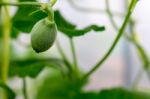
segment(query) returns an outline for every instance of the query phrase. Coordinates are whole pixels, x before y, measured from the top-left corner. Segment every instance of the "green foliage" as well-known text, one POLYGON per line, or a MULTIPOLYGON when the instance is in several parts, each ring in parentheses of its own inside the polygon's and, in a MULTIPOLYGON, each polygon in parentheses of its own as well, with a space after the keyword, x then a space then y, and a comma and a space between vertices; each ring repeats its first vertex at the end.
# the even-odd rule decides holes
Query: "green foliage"
POLYGON ((9 74, 11 77, 16 76, 23 78, 28 76, 29 77, 33 78, 37 77, 40 72, 45 68, 45 66, 49 67, 58 68, 60 65, 60 69, 61 67, 62 61, 58 59, 28 59, 26 60, 22 60, 12 61, 10 65, 9 74))
POLYGON ((91 25, 83 29, 76 29, 76 25, 73 24, 69 22, 61 15, 59 11, 55 11, 55 21, 57 25, 59 31, 60 31, 69 37, 80 36, 81 36, 91 31, 92 30, 97 31, 95 32, 100 32, 105 30, 105 27, 103 26, 91 25))
MULTIPOLYGON (((18 11, 17 12, 13 18, 12 20, 13 22, 13 28, 17 29, 22 32, 29 33, 30 33, 32 28, 33 28, 34 24, 43 18, 44 18, 48 15, 45 12, 41 11, 39 11, 33 14, 34 15, 28 15, 31 13, 37 10, 39 10, 39 8, 31 7, 32 6, 29 6, 25 7, 19 7, 18 11)), ((105 30, 105 27, 104 26, 100 26, 94 25, 88 26, 83 29, 76 29, 76 25, 75 25, 71 23, 66 20, 65 19, 60 13, 58 10, 56 11, 55 12, 55 20, 58 30, 65 34, 66 35, 70 37, 79 36, 81 36, 87 33, 92 30, 97 31, 95 32, 100 32, 105 30)))
POLYGON ((15 99, 16 96, 12 89, 11 89, 1 81, 0 82, 0 88, 3 88, 6 93, 7 93, 8 99, 15 99))
MULTIPOLYGON (((40 9, 33 6, 31 6, 25 7, 27 6, 23 6, 18 8, 17 12, 12 19, 12 27, 11 31, 10 35, 11 33, 11 38, 16 38, 20 32, 20 31, 25 33, 29 33, 31 30, 33 26, 37 21, 46 16, 46 14, 41 11, 40 11, 37 13, 33 15, 29 15, 30 13, 34 11, 40 9)), ((2 26, 0 21, 0 39, 2 36, 2 26)), ((27 1, 25 0, 18 0, 21 2, 27 1)), ((37 1, 35 0, 27 0, 30 1, 37 1)))
POLYGON ((111 89, 108 89, 100 91, 99 95, 98 93, 98 98, 96 99, 100 98, 98 99, 150 99, 150 95, 145 94, 143 93, 131 91, 126 90, 122 88, 115 88, 111 89))
POLYGON ((121 88, 104 89, 97 93, 91 92, 84 92, 82 89, 82 87, 86 85, 87 80, 81 82, 80 80, 70 80, 66 78, 63 77, 60 73, 61 72, 56 71, 52 71, 51 75, 45 79, 41 86, 39 88, 37 94, 36 99, 150 99, 150 95, 145 94, 143 93, 131 91, 121 88))
POLYGON ((129 91, 125 89, 121 88, 114 88, 110 89, 105 89, 99 92, 100 93, 92 93, 94 92, 87 93, 82 93, 80 94, 76 97, 73 99, 149 99, 150 97, 150 95, 138 92, 129 91))
POLYGON ((81 91, 82 86, 86 83, 86 81, 82 81, 75 79, 73 80, 72 78, 72 80, 67 78, 67 77, 62 76, 60 72, 56 70, 52 70, 50 74, 51 75, 47 77, 39 88, 37 94, 36 99, 72 99, 77 95, 75 94, 79 94, 81 91))
POLYGON ((39 9, 39 8, 32 6, 22 6, 21 8, 20 6, 17 12, 14 16, 12 20, 13 26, 14 27, 20 31, 26 33, 30 33, 32 28, 36 22, 43 18, 47 16, 46 13, 45 13, 41 11, 38 12, 31 15, 29 14, 33 12, 34 12, 34 11, 39 9))
MULTIPOLYGON (((76 64, 68 63, 66 63, 65 59, 59 60, 61 59, 52 59, 54 58, 46 59, 31 59, 17 60, 13 60, 9 57, 6 58, 10 59, 9 77, 13 77, 16 76, 22 78, 28 77, 35 78, 38 76, 45 67, 49 67, 56 68, 51 71, 49 76, 43 81, 42 85, 38 87, 36 99, 150 99, 150 96, 146 94, 138 92, 130 91, 123 88, 119 88, 105 89, 98 92, 97 93, 93 92, 85 92, 82 88, 86 85, 87 81, 87 79, 83 80, 83 78, 81 81, 82 75, 81 73, 81 78, 79 79, 74 72, 76 72, 72 66, 76 64), (69 64, 67 68, 65 65, 69 64)), ((16 38, 20 32, 29 33, 33 30, 32 33, 35 32, 35 35, 32 35, 31 39, 36 38, 32 41, 36 41, 32 46, 35 50, 37 52, 42 52, 48 49, 53 43, 55 39, 56 35, 49 34, 51 31, 56 33, 56 26, 53 31, 51 25, 44 26, 44 24, 37 25, 36 23, 44 19, 49 15, 39 7, 31 6, 26 6, 28 5, 25 6, 19 6, 17 11, 13 17, 12 19, 11 38, 16 38), (51 38, 52 35, 55 38, 51 38), (43 34, 46 33, 46 35, 43 34), (37 12, 35 13, 32 12, 37 12)), ((101 32, 105 30, 104 26, 91 25, 81 29, 78 29, 76 25, 71 23, 66 19, 63 16, 57 9, 54 13, 55 15, 54 19, 57 26, 58 31, 59 31, 64 34, 68 37, 70 38, 75 37, 82 36, 90 32, 90 31, 101 32)), ((122 36, 133 9, 135 6, 136 0, 132 0, 128 13, 118 33, 118 35, 110 49, 104 58, 100 63, 107 59, 107 58, 113 50, 121 37, 122 36)), ((138 48, 141 55, 141 60, 143 60, 143 65, 148 67, 149 63, 148 58, 144 52, 144 51, 140 45, 136 44, 135 44, 137 48, 138 48)), ((1 82, 0 83, 0 88, 3 88, 6 92, 7 95, 9 99, 15 99, 15 94, 8 86, 1 82)), ((0 38, 2 38, 2 23, 0 20, 0 38)), ((19 2, 26 2, 26 0, 19 0, 19 2)), ((29 1, 33 1, 35 2, 37 0, 27 0, 29 1)), ((4 68, 1 65, 0 68, 4 68)), ((0 63, 2 63, 1 61, 0 59, 0 63)), ((99 66, 101 65, 97 65, 97 67, 99 66)), ((8 63, 7 61, 6 64, 8 63)))

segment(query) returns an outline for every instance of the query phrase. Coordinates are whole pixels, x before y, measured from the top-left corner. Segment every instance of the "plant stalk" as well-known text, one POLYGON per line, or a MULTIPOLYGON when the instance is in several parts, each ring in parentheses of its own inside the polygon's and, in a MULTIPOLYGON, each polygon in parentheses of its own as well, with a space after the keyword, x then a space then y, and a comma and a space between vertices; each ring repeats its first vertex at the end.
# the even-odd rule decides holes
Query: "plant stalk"
POLYGON ((11 20, 9 15, 9 11, 7 7, 4 7, 3 10, 4 12, 2 17, 3 19, 3 24, 2 28, 3 26, 2 32, 3 30, 3 54, 2 58, 3 56, 2 67, 3 65, 2 70, 2 78, 5 83, 7 82, 8 71, 9 65, 9 55, 10 43, 10 39, 11 25, 11 20))
POLYGON ((27 89, 27 85, 26 78, 23 78, 23 93, 24 99, 28 99, 27 89))
MULTIPOLYGON (((145 51, 144 50, 144 49, 141 45, 136 38, 137 37, 135 32, 134 30, 135 22, 134 24, 133 20, 130 20, 129 24, 129 28, 131 35, 131 37, 129 37, 125 34, 126 39, 131 42, 135 46, 137 51, 138 51, 139 55, 139 58, 140 56, 142 63, 143 61, 143 66, 145 70, 146 68, 146 71, 149 66, 149 59, 145 51)), ((109 4, 109 0, 106 0, 106 6, 108 15, 111 23, 114 29, 118 31, 119 28, 118 27, 114 19, 113 20, 113 15, 110 9, 109 4)), ((141 75, 141 73, 139 73, 136 78, 133 84, 134 87, 137 85, 140 80, 140 78, 138 77, 142 77, 138 75, 141 75)), ((126 6, 128 3, 127 1, 126 6)))
POLYGON ((52 5, 50 6, 54 6, 56 4, 57 0, 51 0, 50 4, 52 5))
POLYGON ((118 27, 114 19, 113 18, 113 14, 110 9, 109 0, 105 0, 106 7, 106 11, 110 20, 111 23, 114 28, 114 29, 118 31, 118 27))
POLYGON ((136 89, 138 85, 141 80, 142 77, 144 73, 144 70, 142 69, 140 69, 136 75, 136 76, 133 82, 132 87, 133 90, 137 90, 136 89))
MULTIPOLYGON (((48 4, 46 3, 32 2, 28 1, 26 2, 16 2, 12 3, 8 2, 0 2, 0 6, 32 6, 41 7, 43 5, 48 4)), ((58 0, 53 0, 50 2, 50 6, 54 6, 57 1, 58 0)))
MULTIPOLYGON (((68 2, 68 4, 69 2, 71 6, 75 9, 81 12, 86 13, 104 13, 108 12, 104 9, 103 9, 89 8, 80 6, 73 1, 75 0, 67 0, 68 2)), ((113 15, 121 17, 125 16, 124 15, 124 14, 119 12, 113 12, 113 15)))
POLYGON ((120 39, 124 33, 124 31, 127 25, 129 20, 130 20, 130 17, 134 9, 136 4, 138 1, 136 0, 132 0, 128 9, 128 11, 124 21, 118 33, 118 34, 113 43, 108 51, 100 61, 95 65, 94 66, 87 74, 85 74, 84 78, 87 78, 89 76, 99 68, 106 60, 110 55, 114 49, 115 47, 118 43, 120 39))
POLYGON ((68 70, 72 72, 73 70, 70 62, 69 61, 69 60, 65 54, 58 40, 56 42, 56 46, 61 56, 66 64, 66 65, 68 69, 68 70))
POLYGON ((76 53, 75 46, 73 40, 73 38, 69 38, 70 40, 70 44, 73 58, 73 63, 75 71, 75 72, 79 78, 79 71, 77 58, 76 53))
MULTIPOLYGON (((11 25, 11 21, 9 13, 9 9, 5 6, 6 7, 2 7, 2 25, 3 39, 3 51, 2 55, 3 53, 2 58, 2 63, 1 72, 1 76, 3 83, 7 84, 8 78, 9 64, 9 58, 10 54, 9 56, 10 52, 10 39, 11 25)), ((8 97, 6 93, 4 93, 3 99, 7 99, 8 97)), ((1 1, 2 3, 2 0, 1 1)))
POLYGON ((32 2, 18 2, 14 3, 6 2, 2 2, 1 4, 0 2, 0 6, 35 6, 39 7, 43 4, 47 4, 46 3, 32 2))

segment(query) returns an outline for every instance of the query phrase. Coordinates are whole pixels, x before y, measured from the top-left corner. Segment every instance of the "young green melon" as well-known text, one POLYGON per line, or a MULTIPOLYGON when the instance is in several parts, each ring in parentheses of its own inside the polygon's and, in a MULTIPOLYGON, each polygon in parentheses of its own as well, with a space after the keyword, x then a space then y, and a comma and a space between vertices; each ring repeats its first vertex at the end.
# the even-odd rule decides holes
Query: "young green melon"
POLYGON ((43 52, 49 49, 53 44, 56 38, 57 32, 56 26, 54 22, 50 22, 47 18, 43 18, 45 19, 42 19, 36 23, 31 31, 31 40, 32 48, 38 53, 43 52))

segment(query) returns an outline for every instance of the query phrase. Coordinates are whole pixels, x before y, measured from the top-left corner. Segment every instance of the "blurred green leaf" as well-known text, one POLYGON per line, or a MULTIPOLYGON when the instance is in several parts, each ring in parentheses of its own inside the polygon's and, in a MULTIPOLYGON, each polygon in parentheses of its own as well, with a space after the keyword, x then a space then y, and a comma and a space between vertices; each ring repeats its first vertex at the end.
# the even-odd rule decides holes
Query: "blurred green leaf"
POLYGON ((39 88, 37 94, 36 99, 72 99, 77 95, 75 94, 79 94, 81 91, 81 89, 86 82, 87 81, 81 81, 73 79, 75 80, 70 80, 67 78, 62 76, 60 72, 55 70, 52 70, 49 77, 46 78, 39 88))
POLYGON ((91 31, 92 30, 96 31, 97 32, 104 31, 105 29, 105 27, 103 26, 92 25, 87 27, 83 29, 76 29, 76 26, 73 24, 67 21, 61 14, 58 10, 56 11, 55 12, 55 21, 57 25, 58 30, 70 37, 79 36, 81 36, 91 31))
POLYGON ((28 59, 28 60, 12 61, 10 65, 10 69, 9 74, 11 76, 16 76, 23 77, 23 78, 27 76, 32 77, 30 78, 34 78, 37 77, 40 72, 45 68, 45 66, 57 68, 58 65, 58 67, 61 66, 61 62, 63 61, 56 59, 28 59))
MULTIPOLYGON (((13 18, 12 19, 12 27, 11 34, 11 38, 16 38, 21 30, 21 32, 23 32, 27 33, 31 31, 29 30, 31 30, 33 25, 38 21, 38 17, 37 19, 38 15, 40 17, 44 14, 42 13, 41 15, 41 13, 34 16, 29 16, 29 12, 30 13, 35 10, 39 8, 37 8, 29 6, 27 7, 19 7, 17 12, 13 18), (34 18, 35 16, 35 20, 34 18)), ((0 39, 2 36, 2 26, 0 21, 0 39)), ((21 2, 25 2, 26 0, 18 0, 21 2)), ((35 0, 27 0, 29 1, 37 1, 35 0)))
POLYGON ((47 14, 41 11, 39 11, 31 15, 28 15, 31 13, 35 11, 40 9, 40 8, 32 6, 21 6, 23 7, 19 7, 18 11, 17 11, 12 20, 13 24, 13 27, 17 29, 22 32, 27 33, 29 33, 36 22, 43 18, 47 16, 47 14))
POLYGON ((1 81, 0 82, 0 88, 2 88, 6 91, 4 92, 7 92, 8 99, 15 99, 16 96, 12 89, 11 89, 1 81))
POLYGON ((54 13, 55 17, 55 21, 59 29, 59 27, 62 27, 74 29, 77 28, 75 27, 77 26, 67 21, 61 14, 57 9, 54 13))
POLYGON ((87 93, 81 93, 77 95, 74 99, 150 99, 150 95, 143 93, 131 91, 121 88, 115 88, 111 89, 105 89, 101 91, 98 93, 91 92, 87 93))
POLYGON ((143 93, 131 91, 126 90, 122 88, 112 88, 114 89, 109 89, 103 90, 99 93, 98 98, 101 99, 150 99, 150 95, 145 94, 143 93))
MULTIPOLYGON (((30 16, 28 15, 31 13, 37 10, 38 10, 40 9, 35 7, 29 6, 25 6, 27 7, 19 7, 18 11, 17 12, 13 18, 12 20, 13 22, 13 28, 14 28, 26 33, 29 33, 36 22, 43 18, 47 16, 47 14, 41 11, 39 11, 30 16)), ((95 32, 104 31, 105 29, 105 27, 103 26, 92 25, 84 28, 85 29, 76 29, 76 26, 73 24, 69 22, 62 16, 58 10, 56 11, 55 12, 55 21, 57 25, 59 31, 60 31, 70 37, 77 36, 81 36, 87 33, 92 30, 97 31, 95 32)))
POLYGON ((76 95, 73 99, 106 99, 104 98, 99 98, 97 94, 93 92, 85 93, 82 92, 82 93, 76 95))
POLYGON ((86 83, 86 81, 80 82, 80 80, 72 80, 64 78, 58 71, 53 71, 50 76, 46 78, 39 88, 37 94, 36 99, 150 99, 150 95, 144 93, 131 91, 121 88, 106 89, 102 90, 101 91, 96 93, 97 92, 86 92, 82 90, 82 88, 86 83))

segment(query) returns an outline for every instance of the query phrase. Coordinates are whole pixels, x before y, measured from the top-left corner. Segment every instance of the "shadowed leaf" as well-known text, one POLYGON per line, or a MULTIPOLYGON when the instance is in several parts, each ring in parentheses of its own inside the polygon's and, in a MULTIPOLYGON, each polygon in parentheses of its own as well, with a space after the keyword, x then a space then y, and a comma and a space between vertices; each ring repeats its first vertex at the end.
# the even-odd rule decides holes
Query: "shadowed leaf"
POLYGON ((4 83, 3 84, 1 80, 0 82, 0 88, 3 88, 7 94, 8 98, 9 99, 15 99, 16 96, 12 89, 11 89, 6 85, 4 83))
POLYGON ((77 29, 75 25, 69 22, 63 17, 59 11, 55 11, 55 21, 57 25, 59 31, 60 31, 66 35, 70 37, 79 36, 81 36, 93 30, 97 32, 100 32, 105 30, 105 27, 103 26, 91 25, 86 27, 82 29, 77 29))
POLYGON ((58 68, 60 66, 61 68, 62 61, 57 59, 28 59, 28 60, 12 61, 10 65, 10 69, 9 74, 10 76, 14 76, 23 77, 23 78, 27 76, 33 78, 37 77, 40 72, 46 67, 44 66, 58 68))

